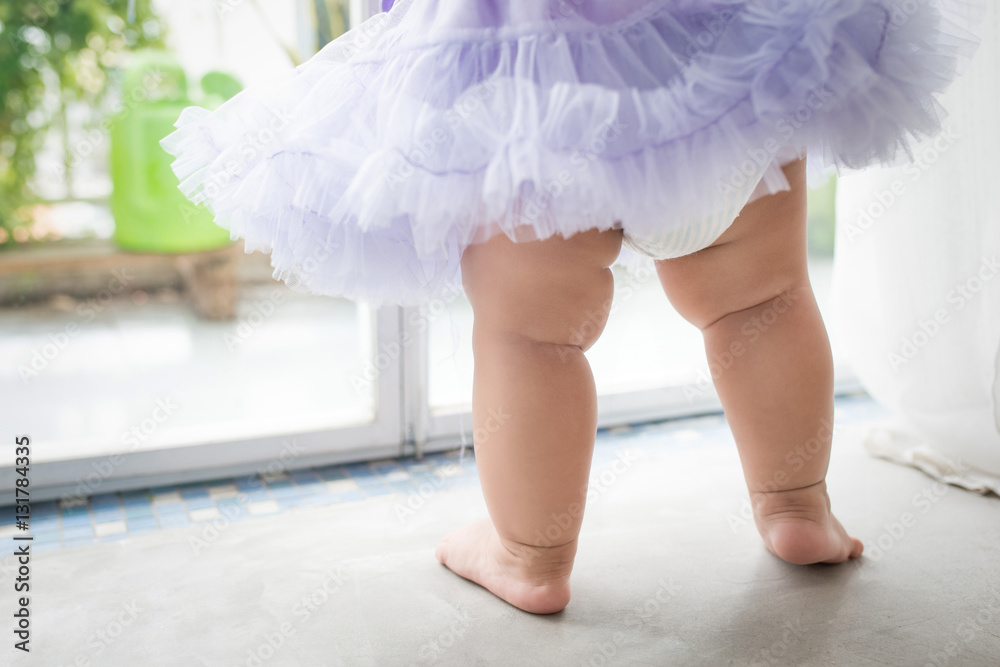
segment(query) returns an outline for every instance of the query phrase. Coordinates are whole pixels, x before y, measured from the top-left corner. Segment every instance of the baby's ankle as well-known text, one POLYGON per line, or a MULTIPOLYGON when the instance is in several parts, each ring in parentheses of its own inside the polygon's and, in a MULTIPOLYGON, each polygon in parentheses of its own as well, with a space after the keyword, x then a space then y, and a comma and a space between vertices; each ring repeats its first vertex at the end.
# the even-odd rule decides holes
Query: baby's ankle
POLYGON ((831 508, 825 480, 797 488, 767 491, 751 491, 750 497, 755 517, 759 520, 788 519, 823 520, 830 514, 831 508))
POLYGON ((522 581, 539 585, 546 585, 563 582, 568 579, 572 571, 578 544, 578 539, 560 545, 534 545, 503 538, 497 535, 493 553, 498 562, 513 576, 522 581))

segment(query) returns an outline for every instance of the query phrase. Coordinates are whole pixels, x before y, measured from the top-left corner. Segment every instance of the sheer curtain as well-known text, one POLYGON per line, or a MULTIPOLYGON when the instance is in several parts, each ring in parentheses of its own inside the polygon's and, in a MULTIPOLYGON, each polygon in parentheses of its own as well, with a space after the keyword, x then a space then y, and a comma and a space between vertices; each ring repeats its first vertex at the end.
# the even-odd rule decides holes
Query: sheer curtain
POLYGON ((929 474, 977 491, 1000 493, 1000 115, 1000 18, 997 3, 989 3, 988 16, 980 31, 984 42, 975 60, 943 101, 949 112, 945 133, 916 150, 916 164, 846 176, 840 184, 834 298, 840 338, 850 361, 868 392, 894 413, 893 422, 870 430, 864 443, 872 454, 924 469, 929 474))

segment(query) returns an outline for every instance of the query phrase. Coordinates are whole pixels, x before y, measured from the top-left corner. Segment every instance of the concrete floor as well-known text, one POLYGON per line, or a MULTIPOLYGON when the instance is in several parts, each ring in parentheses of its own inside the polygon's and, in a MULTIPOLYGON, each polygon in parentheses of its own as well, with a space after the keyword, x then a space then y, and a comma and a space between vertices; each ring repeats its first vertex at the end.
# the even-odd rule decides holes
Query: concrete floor
MULTIPOLYGON (((748 516, 735 448, 724 432, 686 444, 676 425, 602 437, 600 445, 622 452, 624 464, 595 466, 591 483, 597 497, 589 505, 574 581, 574 599, 563 613, 543 618, 522 613, 445 570, 433 558, 434 545, 446 531, 485 512, 478 487, 432 490, 412 514, 399 515, 404 496, 386 496, 351 504, 293 510, 275 517, 167 530, 103 544, 40 554, 32 560, 32 659, 38 665, 596 665, 1000 665, 1000 500, 937 485, 919 472, 868 457, 860 447, 861 424, 839 426, 830 482, 834 505, 845 524, 866 543, 869 557, 850 565, 797 567, 779 562, 764 550, 748 516)), ((6 592, 13 576, 7 556, 0 584, 6 592)))

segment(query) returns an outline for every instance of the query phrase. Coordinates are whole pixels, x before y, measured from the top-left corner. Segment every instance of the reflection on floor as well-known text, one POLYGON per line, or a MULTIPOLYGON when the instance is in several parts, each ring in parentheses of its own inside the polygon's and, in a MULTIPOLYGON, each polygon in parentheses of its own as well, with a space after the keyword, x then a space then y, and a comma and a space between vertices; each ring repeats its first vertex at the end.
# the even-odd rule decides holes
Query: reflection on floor
MULTIPOLYGON (((601 432, 591 482, 591 497, 574 578, 574 599, 565 611, 549 618, 525 615, 442 568, 433 559, 434 545, 449 530, 486 512, 471 463, 443 455, 422 468, 411 462, 384 462, 342 471, 270 480, 253 489, 233 479, 201 489, 162 489, 145 496, 146 510, 123 496, 115 520, 127 526, 112 541, 72 547, 66 531, 107 515, 109 500, 67 514, 57 508, 66 546, 32 558, 32 658, 45 665, 635 665, 1000 665, 1000 501, 936 484, 918 472, 868 457, 859 444, 863 427, 884 413, 865 398, 838 400, 835 450, 830 475, 831 495, 843 522, 866 543, 867 557, 846 566, 794 567, 776 560, 764 550, 751 522, 734 444, 719 416, 601 432), (330 497, 321 503, 304 500, 310 487, 330 497), (253 514, 252 507, 268 507, 269 515, 253 514)), ((11 555, 2 559, 0 585, 6 589, 17 575, 11 555)))
MULTIPOLYGON (((106 455, 138 448, 147 449, 331 428, 370 421, 376 412, 369 315, 349 301, 301 295, 275 283, 242 289, 236 322, 208 322, 200 319, 171 292, 123 294, 107 303, 56 297, 50 303, 5 310, 0 345, 0 390, 5 409, 0 412, 0 431, 31 434, 32 438, 47 445, 36 453, 35 461, 106 455)), ((700 333, 672 310, 652 273, 633 283, 620 271, 614 314, 600 342, 588 353, 601 393, 696 383, 707 366, 700 333)), ((471 310, 465 298, 458 298, 445 309, 430 307, 430 401, 434 407, 469 406, 472 380, 471 310)), ((809 267, 821 306, 828 317, 832 263, 818 258, 809 267)))

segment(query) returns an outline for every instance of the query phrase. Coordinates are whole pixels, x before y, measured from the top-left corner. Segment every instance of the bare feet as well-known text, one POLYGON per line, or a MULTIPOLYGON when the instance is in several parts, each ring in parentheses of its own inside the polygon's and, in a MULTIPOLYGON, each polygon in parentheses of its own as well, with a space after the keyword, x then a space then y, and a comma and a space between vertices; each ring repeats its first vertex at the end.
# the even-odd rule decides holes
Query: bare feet
POLYGON ((787 491, 752 493, 751 498, 756 525, 769 551, 780 558, 794 564, 837 563, 860 557, 864 546, 858 539, 850 537, 831 511, 826 482, 822 481, 811 486, 787 491))
POLYGON ((569 580, 577 545, 576 541, 558 547, 537 547, 504 542, 499 538, 490 519, 483 519, 459 528, 444 538, 437 548, 435 555, 439 561, 459 576, 477 583, 507 602, 525 611, 536 614, 552 614, 560 611, 568 604, 570 597, 569 580))

